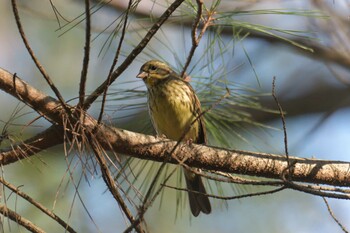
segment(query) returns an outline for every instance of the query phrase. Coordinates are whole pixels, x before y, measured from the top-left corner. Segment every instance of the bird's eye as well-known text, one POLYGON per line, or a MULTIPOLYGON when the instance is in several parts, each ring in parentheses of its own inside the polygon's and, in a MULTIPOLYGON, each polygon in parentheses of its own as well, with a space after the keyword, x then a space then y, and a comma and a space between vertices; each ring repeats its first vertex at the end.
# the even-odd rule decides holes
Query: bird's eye
POLYGON ((156 66, 152 65, 148 68, 152 71, 154 71, 158 68, 156 66))

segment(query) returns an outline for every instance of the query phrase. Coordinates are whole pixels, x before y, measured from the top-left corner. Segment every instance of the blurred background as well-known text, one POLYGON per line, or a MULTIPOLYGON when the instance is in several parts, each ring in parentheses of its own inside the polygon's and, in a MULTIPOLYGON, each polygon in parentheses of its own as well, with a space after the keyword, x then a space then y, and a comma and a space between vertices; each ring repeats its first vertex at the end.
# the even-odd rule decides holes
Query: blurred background
MULTIPOLYGON (((349 22, 350 3, 346 1, 309 0, 293 1, 272 0, 260 1, 221 1, 218 10, 228 12, 217 23, 221 31, 207 31, 187 71, 204 107, 208 107, 222 96, 227 85, 230 89, 232 96, 207 115, 207 126, 210 132, 210 144, 238 149, 280 154, 284 154, 283 132, 280 116, 275 112, 276 104, 271 96, 272 80, 276 76, 276 93, 286 114, 289 153, 299 157, 349 161, 350 153, 350 97, 349 93, 350 77, 350 31, 349 22), (213 94, 210 86, 214 84, 220 89, 213 94), (218 118, 229 113, 230 120, 218 118), (226 25, 227 19, 231 19, 231 25, 226 25)), ((322 198, 287 190, 271 195, 229 201, 225 203, 213 199, 213 214, 190 217, 187 200, 178 205, 178 191, 169 189, 154 204, 146 215, 147 225, 151 232, 342 232, 338 225, 333 221, 322 198)), ((127 223, 105 185, 96 167, 85 169, 73 155, 65 156, 61 145, 30 158, 2 168, 2 177, 48 207, 69 223, 79 232, 123 232, 127 223)), ((66 100, 76 103, 84 48, 84 17, 75 18, 84 13, 84 1, 33 1, 18 1, 24 31, 33 49, 66 100)), ((141 65, 148 60, 156 58, 167 62, 180 72, 191 46, 190 32, 193 13, 189 7, 183 7, 174 22, 166 24, 157 35, 110 89, 105 117, 105 121, 122 128, 154 135, 147 113, 145 88, 142 82, 135 78, 141 65)), ((119 37, 113 35, 129 1, 111 1, 102 6, 98 1, 91 1, 96 5, 92 19, 92 46, 88 79, 88 92, 92 91, 107 78, 119 37)), ((0 1, 0 67, 16 74, 35 87, 53 96, 50 90, 31 60, 20 38, 9 1, 0 1)), ((26 125, 38 115, 5 92, 1 92, 0 105, 0 125, 11 137, 12 143, 29 137, 47 128, 50 124, 42 119, 26 125), (12 125, 5 124, 10 120, 12 125)), ((145 1, 140 3, 131 16, 122 53, 123 57, 130 52, 169 3, 165 1, 145 1)), ((62 228, 8 190, 2 190, 2 201, 48 232, 64 232, 62 228)), ((328 200, 338 220, 350 230, 349 201, 328 200)), ((262 188, 222 185, 223 193, 230 196, 237 194, 260 191, 262 188)), ((15 223, 9 222, 2 217, 3 232, 27 232, 15 223)), ((97 117, 101 102, 97 102, 88 112, 97 117)), ((142 172, 135 185, 139 186, 150 173, 142 172)), ((137 161, 133 161, 133 169, 141 169, 152 166, 137 165, 137 161)), ((210 6, 210 1, 204 1, 210 6)))

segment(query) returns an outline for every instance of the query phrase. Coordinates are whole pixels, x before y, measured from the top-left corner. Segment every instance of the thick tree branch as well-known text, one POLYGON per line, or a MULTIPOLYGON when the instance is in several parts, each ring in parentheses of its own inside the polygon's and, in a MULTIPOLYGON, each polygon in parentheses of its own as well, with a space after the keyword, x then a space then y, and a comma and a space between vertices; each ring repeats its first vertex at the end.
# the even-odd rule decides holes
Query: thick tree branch
MULTIPOLYGON (((171 164, 188 157, 185 163, 191 167, 196 167, 218 171, 279 179, 281 175, 287 167, 287 162, 285 156, 234 150, 229 150, 201 145, 195 145, 189 146, 183 143, 175 152, 172 159, 168 160, 171 164)), ((142 159, 147 159, 157 161, 164 161, 167 157, 172 149, 176 144, 176 142, 157 138, 114 128, 99 128, 98 137, 104 136, 107 140, 112 145, 114 150, 120 152, 142 159)), ((297 181, 344 186, 350 186, 350 179, 349 174, 350 165, 348 162, 336 161, 329 161, 313 159, 306 159, 294 157, 290 157, 290 163, 296 163, 292 173, 292 180, 297 181)))
MULTIPOLYGON (((285 156, 262 153, 224 149, 200 145, 189 145, 183 143, 175 150, 168 162, 176 164, 187 157, 186 164, 191 167, 196 167, 211 170, 279 179, 288 165, 285 156)), ((111 149, 118 153, 123 153, 137 158, 162 162, 167 158, 177 142, 164 139, 132 132, 107 126, 103 124, 98 125, 96 120, 86 114, 85 121, 83 124, 87 131, 94 132, 94 136, 104 149, 109 150, 111 149)), ((350 186, 350 163, 341 161, 331 161, 290 157, 291 164, 295 164, 291 175, 292 181, 298 181, 321 184, 326 184, 340 186, 350 186)), ((0 69, 0 88, 27 104, 40 113, 45 114, 45 116, 60 125, 60 103, 56 100, 33 88, 17 77, 13 80, 13 75, 4 70, 0 69)), ((2 156, 1 164, 6 166, 8 159, 4 152, 0 154, 2 156)), ((35 149, 39 151, 40 147, 35 149)))
POLYGON ((0 164, 5 165, 16 162, 16 161, 27 158, 40 152, 44 150, 63 143, 63 132, 62 127, 54 125, 50 127, 44 131, 25 141, 16 145, 13 145, 9 148, 0 151, 0 164))
POLYGON ((29 85, 24 81, 18 78, 16 74, 12 74, 0 68, 0 89, 15 97, 30 107, 51 122, 61 124, 62 120, 61 114, 62 108, 58 101, 52 97, 45 94, 39 90, 29 85))

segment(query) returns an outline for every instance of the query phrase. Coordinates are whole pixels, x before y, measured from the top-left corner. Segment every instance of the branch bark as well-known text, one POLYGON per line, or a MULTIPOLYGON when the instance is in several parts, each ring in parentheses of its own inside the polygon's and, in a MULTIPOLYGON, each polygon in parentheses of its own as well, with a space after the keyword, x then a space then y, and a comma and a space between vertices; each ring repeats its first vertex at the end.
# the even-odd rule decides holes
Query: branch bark
MULTIPOLYGON (((181 143, 169 159, 169 163, 177 164, 179 160, 187 159, 185 163, 189 166, 209 170, 279 179, 288 166, 285 156, 272 154, 233 150, 193 144, 181 143)), ((104 124, 97 124, 97 121, 86 113, 85 122, 82 123, 86 130, 94 133, 94 137, 101 145, 106 150, 112 150, 117 153, 121 153, 141 159, 157 161, 161 162, 167 159, 177 142, 133 132, 108 126, 104 124)), ((350 186, 350 166, 349 162, 298 158, 299 157, 290 157, 290 162, 295 164, 292 171, 291 177, 293 181, 298 181, 311 183, 324 184, 339 186, 350 186)), ((45 114, 46 118, 58 125, 61 125, 60 112, 60 102, 32 87, 17 77, 0 68, 0 88, 15 97, 21 100, 28 105, 41 114, 45 114)), ((15 162, 6 158, 12 154, 12 158, 22 159, 23 157, 13 156, 17 154, 11 147, 6 150, 2 150, 0 154, 0 164, 6 165, 8 161, 15 162)), ((50 143, 49 137, 42 137, 41 144, 50 143)), ((55 131, 48 131, 47 136, 52 135, 55 131)), ((36 148, 36 154, 42 148, 36 148)), ((52 145, 59 142, 57 139, 52 145)), ((45 149, 49 146, 43 146, 45 149)))

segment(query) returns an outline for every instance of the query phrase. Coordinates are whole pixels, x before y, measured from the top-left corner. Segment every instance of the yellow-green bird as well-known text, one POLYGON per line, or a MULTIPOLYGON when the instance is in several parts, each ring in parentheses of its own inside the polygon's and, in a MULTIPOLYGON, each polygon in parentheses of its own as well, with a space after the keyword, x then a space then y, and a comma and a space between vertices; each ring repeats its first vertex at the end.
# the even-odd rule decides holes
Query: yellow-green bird
MULTIPOLYGON (((183 140, 192 141, 198 144, 206 144, 206 134, 204 122, 201 113, 201 108, 200 103, 193 89, 188 82, 184 80, 166 64, 160 61, 152 60, 147 62, 141 67, 140 72, 137 77, 142 79, 146 85, 148 90, 148 101, 149 113, 154 127, 158 135, 165 135, 167 138, 178 141, 185 133, 183 140)), ((207 196, 192 192, 188 192, 191 211, 194 216, 198 216, 200 212, 207 214, 211 213, 211 206, 207 196)), ((184 170, 187 187, 190 190, 206 194, 204 186, 200 176, 187 170, 184 170)))

